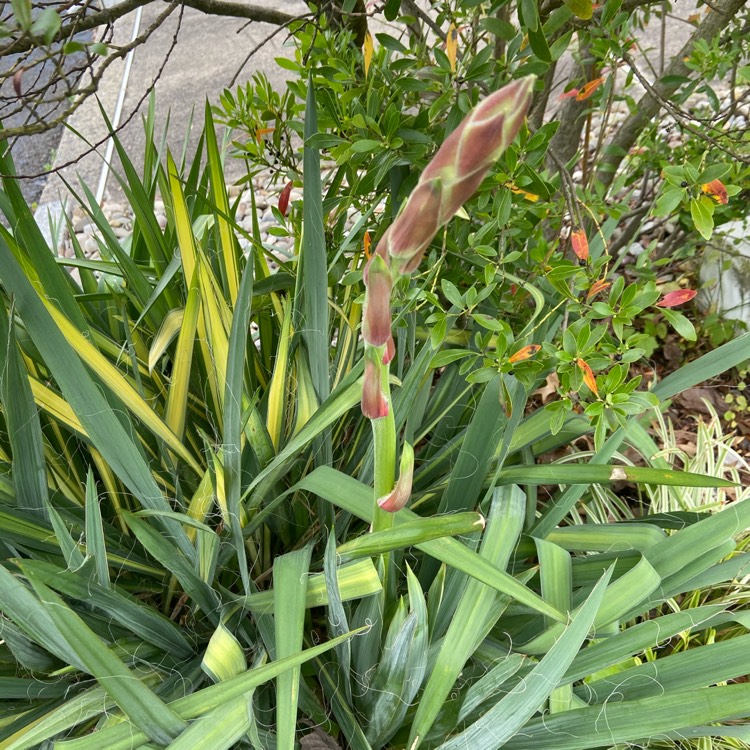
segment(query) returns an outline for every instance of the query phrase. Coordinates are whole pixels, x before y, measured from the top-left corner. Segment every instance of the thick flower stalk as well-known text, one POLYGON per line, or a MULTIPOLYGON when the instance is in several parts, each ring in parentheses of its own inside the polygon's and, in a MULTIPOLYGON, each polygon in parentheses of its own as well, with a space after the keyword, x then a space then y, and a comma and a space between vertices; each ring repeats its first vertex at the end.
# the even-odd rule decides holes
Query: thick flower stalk
POLYGON ((481 101, 448 137, 423 172, 416 186, 390 228, 386 231, 365 268, 364 279, 366 290, 362 329, 365 346, 365 367, 363 388, 362 411, 372 421, 374 441, 375 506, 372 530, 378 531, 393 526, 393 513, 405 505, 411 490, 411 476, 413 469, 413 452, 405 445, 400 482, 396 483, 396 444, 395 423, 390 402, 389 363, 395 353, 391 334, 391 289, 399 276, 412 273, 419 265, 434 236, 473 194, 499 156, 513 141, 520 129, 531 101, 534 77, 527 77, 510 84, 481 101))

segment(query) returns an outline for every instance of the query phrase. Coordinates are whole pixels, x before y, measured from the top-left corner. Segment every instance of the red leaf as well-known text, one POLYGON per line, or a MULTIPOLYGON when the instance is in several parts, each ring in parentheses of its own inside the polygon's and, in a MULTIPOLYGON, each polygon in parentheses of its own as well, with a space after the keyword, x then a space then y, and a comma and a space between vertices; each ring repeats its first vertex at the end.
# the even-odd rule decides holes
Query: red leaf
POLYGON ((584 230, 577 228, 571 233, 571 242, 573 251, 580 260, 587 260, 589 256, 589 248, 587 238, 584 230))
POLYGON ((582 358, 577 358, 576 363, 583 373, 583 380, 585 384, 597 397, 599 396, 597 387, 595 377, 591 368, 582 358))
POLYGON ((656 304, 657 307, 668 308, 676 307, 693 299, 697 294, 697 290, 687 289, 671 291, 663 296, 656 304))
POLYGON ((530 358, 536 354, 541 348, 541 346, 536 344, 528 345, 522 348, 509 358, 509 363, 513 364, 530 358))
POLYGON ((725 186, 720 180, 716 179, 701 186, 701 190, 722 205, 728 204, 728 194, 725 186))
POLYGON ((578 97, 579 93, 579 89, 575 88, 563 93, 559 97, 560 100, 578 97))
POLYGON ((365 256, 368 260, 371 256, 371 237, 370 232, 366 230, 364 234, 363 245, 365 256))
POLYGON ((290 197, 291 192, 293 185, 292 181, 289 181, 284 187, 281 192, 279 196, 278 207, 282 215, 286 216, 288 208, 290 197))

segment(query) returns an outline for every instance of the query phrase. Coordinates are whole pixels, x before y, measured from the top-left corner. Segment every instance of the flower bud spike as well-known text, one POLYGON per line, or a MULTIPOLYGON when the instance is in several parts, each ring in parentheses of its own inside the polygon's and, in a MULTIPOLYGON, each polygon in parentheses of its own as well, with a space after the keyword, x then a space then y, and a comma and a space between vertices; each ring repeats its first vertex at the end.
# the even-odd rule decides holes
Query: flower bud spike
POLYGON ((474 193, 489 170, 504 150, 511 144, 521 127, 532 98, 534 76, 529 76, 513 82, 481 101, 448 137, 424 170, 416 186, 388 233, 380 242, 394 261, 394 273, 410 273, 415 270, 436 232, 453 217, 460 208, 474 193))
POLYGON ((403 447, 400 464, 399 478, 394 488, 390 494, 377 500, 380 509, 390 512, 395 512, 403 508, 409 500, 411 495, 414 466, 414 453, 413 448, 410 444, 405 442, 403 447))
POLYGON ((391 313, 390 308, 392 281, 390 271, 380 254, 374 253, 368 262, 364 271, 364 279, 366 287, 362 329, 364 341, 371 346, 381 347, 386 344, 391 335, 391 313))

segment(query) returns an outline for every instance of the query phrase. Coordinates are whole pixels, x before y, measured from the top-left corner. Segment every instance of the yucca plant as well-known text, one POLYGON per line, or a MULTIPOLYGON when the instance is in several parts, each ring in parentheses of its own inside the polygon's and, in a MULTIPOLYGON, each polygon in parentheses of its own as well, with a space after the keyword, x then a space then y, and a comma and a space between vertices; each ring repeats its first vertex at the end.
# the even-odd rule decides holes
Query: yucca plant
MULTIPOLYGON (((343 181, 321 184, 319 153, 306 145, 302 205, 294 205, 286 226, 295 238, 295 259, 271 274, 259 230, 246 234, 234 222, 209 108, 201 146, 191 164, 178 166, 154 147, 152 119, 142 176, 119 145, 121 184, 135 214, 133 235, 121 245, 84 185, 77 192, 100 231, 100 259, 56 258, 46 245, 12 178, 5 179, 0 201, 11 230, 0 228, 0 346, 3 353, 0 512, 3 563, 0 567, 0 749, 33 748, 294 748, 317 726, 327 744, 356 748, 598 748, 690 737, 747 739, 740 720, 750 714, 750 686, 737 679, 750 672, 746 610, 719 597, 708 604, 684 594, 738 579, 749 562, 733 541, 750 523, 747 500, 713 514, 655 514, 626 522, 570 524, 570 513, 585 514, 589 486, 617 483, 726 488, 723 478, 676 471, 659 463, 636 467, 611 461, 626 442, 647 458, 657 450, 635 415, 588 462, 548 464, 543 457, 592 429, 587 418, 574 415, 553 435, 551 411, 526 409, 530 387, 508 372, 474 380, 441 343, 419 337, 432 311, 409 305, 410 277, 435 232, 471 194, 496 154, 489 148, 479 171, 469 173, 460 157, 472 120, 447 142, 416 188, 428 195, 417 218, 410 200, 370 260, 367 294, 361 297, 363 223, 329 234, 325 221, 343 181), (167 206, 168 224, 162 231, 152 210, 157 190, 167 206), (395 323, 395 354, 388 353, 391 309, 395 323), (397 445, 402 444, 402 481, 396 482, 397 445), (558 488, 540 501, 536 487, 558 488), (460 201, 450 191, 465 181, 460 201), (416 227, 429 211, 430 227, 416 227), (340 284, 342 256, 348 283, 340 284)), ((662 400, 745 359, 749 337, 742 337, 682 368, 652 389, 662 400)), ((489 133, 514 121, 499 143, 505 146, 519 126, 530 80, 494 95, 489 133)), ((307 144, 316 132, 315 87, 309 86, 305 127, 307 144)), ((7 153, 0 170, 13 174, 7 153)))

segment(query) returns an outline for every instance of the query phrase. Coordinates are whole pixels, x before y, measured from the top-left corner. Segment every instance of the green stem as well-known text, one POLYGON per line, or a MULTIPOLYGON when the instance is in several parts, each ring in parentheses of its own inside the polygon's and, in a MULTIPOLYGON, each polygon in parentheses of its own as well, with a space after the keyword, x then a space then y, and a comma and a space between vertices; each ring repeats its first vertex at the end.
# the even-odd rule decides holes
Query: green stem
POLYGON ((394 514, 383 510, 377 504, 378 499, 387 495, 393 490, 396 480, 396 465, 397 459, 395 422, 391 400, 389 376, 390 365, 382 365, 381 374, 382 390, 388 402, 389 408, 388 416, 372 420, 374 451, 374 507, 372 527, 372 531, 376 532, 392 528, 394 524, 394 514))

